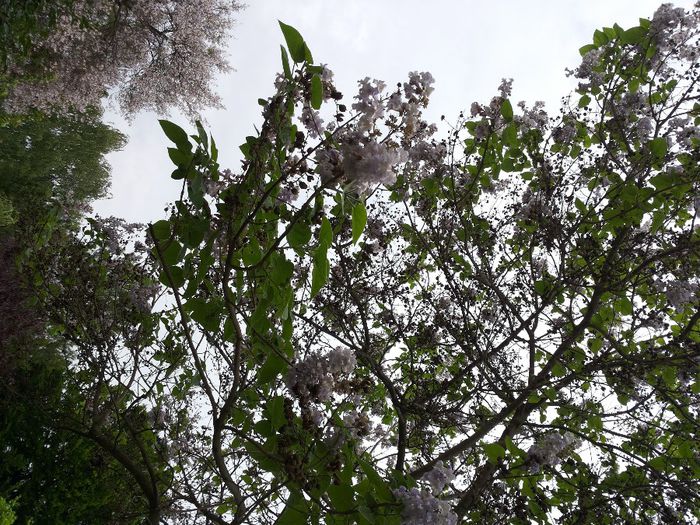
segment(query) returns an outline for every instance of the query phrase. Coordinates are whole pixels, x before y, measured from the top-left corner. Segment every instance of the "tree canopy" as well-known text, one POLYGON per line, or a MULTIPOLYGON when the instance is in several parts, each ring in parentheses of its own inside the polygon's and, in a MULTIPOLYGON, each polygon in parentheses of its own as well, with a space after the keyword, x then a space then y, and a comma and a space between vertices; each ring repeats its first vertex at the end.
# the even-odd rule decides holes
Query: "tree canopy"
POLYGON ((234 0, 170 0, 166 1, 96 0, 64 0, 56 1, 32 0, 25 2, 3 2, 0 9, 3 25, 0 35, 0 95, 5 91, 4 110, 13 113, 25 113, 32 110, 47 112, 83 111, 88 108, 97 107, 110 90, 122 113, 129 117, 142 110, 149 109, 162 113, 175 106, 194 117, 204 107, 220 105, 211 85, 214 75, 229 68, 222 46, 233 23, 233 14, 242 7, 234 0))
POLYGON ((103 456, 104 469, 91 472, 131 491, 133 507, 113 509, 109 519, 127 515, 153 523, 397 524, 700 523, 700 281, 700 71, 697 66, 700 8, 688 11, 665 4, 636 27, 603 27, 581 51, 582 63, 569 73, 580 81, 554 118, 542 106, 511 102, 511 80, 503 80, 495 97, 455 119, 444 138, 422 115, 433 89, 430 72, 413 72, 393 91, 382 80, 363 79, 350 107, 344 103, 328 66, 317 64, 299 31, 283 23, 282 71, 269 98, 261 99, 262 123, 240 148, 244 158, 240 170, 221 169, 215 139, 198 123, 191 134, 172 122, 161 120, 181 195, 164 219, 145 227, 146 240, 137 238, 138 226, 94 217, 68 235, 60 214, 52 214, 20 261, 46 329, 40 333, 58 347, 68 372, 55 395, 63 406, 57 424, 87 463, 103 456))

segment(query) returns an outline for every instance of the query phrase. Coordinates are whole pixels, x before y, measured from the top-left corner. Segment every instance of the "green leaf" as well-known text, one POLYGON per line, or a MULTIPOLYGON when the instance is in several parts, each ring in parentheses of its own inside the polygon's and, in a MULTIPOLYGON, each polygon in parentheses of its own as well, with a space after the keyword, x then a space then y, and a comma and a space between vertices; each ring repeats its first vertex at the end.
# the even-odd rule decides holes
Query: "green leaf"
POLYGON ((283 70, 286 78, 290 80, 292 79, 292 77, 287 50, 280 44, 282 62, 283 66, 283 70))
POLYGON ((282 257, 273 264, 270 276, 273 282, 279 285, 285 285, 293 275, 294 268, 294 264, 290 261, 282 257))
POLYGON ((538 295, 542 296, 546 295, 547 292, 549 288, 549 286, 547 282, 543 280, 539 280, 534 283, 534 287, 535 291, 538 295))
POLYGON ((332 243, 333 239, 333 234, 332 227, 328 219, 324 216, 322 219, 321 226, 319 230, 319 248, 323 250, 329 249, 332 243))
POLYGON ((169 121, 165 120, 159 120, 160 125, 167 137, 179 147, 188 146, 184 148, 189 150, 189 139, 187 134, 182 128, 175 124, 169 121))
POLYGON ((353 207, 352 214, 352 241, 354 245, 359 239, 366 225, 367 219, 367 213, 365 205, 363 202, 359 202, 353 207))
POLYGON ((346 512, 352 510, 354 507, 354 492, 351 486, 344 484, 338 485, 330 485, 327 490, 328 495, 335 510, 342 512, 346 512))
POLYGON ((321 79, 318 74, 314 74, 311 80, 311 92, 310 103, 312 108, 317 110, 321 107, 323 96, 323 89, 321 79))
POLYGON ((188 196, 191 202, 199 209, 203 208, 204 202, 204 195, 203 178, 201 173, 197 172, 195 176, 187 183, 188 196))
POLYGON ((496 443, 492 443, 490 444, 484 444, 483 447, 484 451, 486 454, 489 462, 493 464, 498 463, 499 458, 505 458, 505 450, 500 444, 496 443))
POLYGON ((648 144, 649 148, 652 153, 657 159, 662 160, 665 156, 668 148, 668 144, 665 138, 657 138, 652 140, 648 144))
POLYGON ((662 173, 655 176, 650 179, 651 184, 659 191, 669 188, 673 185, 673 179, 672 175, 666 173, 662 173))
POLYGON ((214 331, 219 328, 220 318, 220 308, 218 303, 214 301, 206 301, 203 299, 197 298, 193 298, 186 303, 187 307, 191 309, 191 315, 192 319, 199 323, 205 331, 214 331))
POLYGON ((160 220, 153 224, 152 225, 152 231, 155 239, 160 241, 165 240, 169 238, 171 233, 169 221, 165 220, 160 220))
POLYGON ((195 122, 198 132, 198 136, 200 143, 206 151, 208 147, 208 138, 207 134, 199 120, 195 122))
POLYGON ((274 524, 277 525, 308 525, 309 512, 308 505, 302 495, 296 491, 293 490, 282 513, 274 524))
POLYGON ((588 44, 584 46, 582 46, 579 50, 580 56, 584 56, 589 52, 598 48, 595 44, 588 44))
POLYGON ((596 338, 589 340, 589 346, 592 352, 594 353, 598 353, 602 347, 603 343, 603 340, 599 338, 596 338))
POLYGON ((622 297, 615 301, 615 306, 616 310, 620 312, 623 315, 632 315, 633 311, 633 304, 628 297, 622 297))
POLYGON ((580 99, 578 103, 578 107, 581 108, 588 106, 588 105, 591 101, 591 97, 587 95, 583 95, 580 99))
POLYGON ((301 63, 305 61, 309 63, 313 62, 310 52, 300 33, 295 28, 280 21, 278 21, 286 42, 289 53, 292 59, 295 63, 301 63))
POLYGON ((605 27, 604 26, 603 31, 608 38, 612 39, 617 37, 617 34, 615 29, 611 27, 605 27))
POLYGON ((620 38, 621 42, 629 45, 636 44, 640 43, 647 33, 647 30, 641 27, 633 27, 623 32, 620 38))
POLYGON ((182 222, 180 226, 181 229, 180 238, 188 248, 193 248, 199 246, 204 239, 209 227, 209 223, 206 220, 191 216, 184 220, 182 222))
POLYGON ((661 375, 665 384, 670 388, 673 389, 677 382, 677 373, 675 368, 671 367, 664 367, 662 370, 661 375))
POLYGON ((284 359, 275 353, 271 353, 263 365, 259 369, 257 377, 259 384, 266 384, 274 380, 287 370, 288 366, 284 359))
POLYGON ((507 145, 512 147, 517 145, 517 126, 513 123, 506 126, 502 133, 501 138, 502 142, 507 145))
POLYGON ((268 401, 266 407, 269 418, 273 428, 276 431, 283 426, 286 422, 284 411, 284 398, 281 396, 275 396, 268 401))
POLYGON ((186 152, 177 148, 167 147, 169 157, 176 166, 180 166, 187 167, 191 159, 191 155, 186 152))
POLYGON ((252 238, 248 244, 241 250, 241 254, 243 263, 247 266, 252 266, 258 263, 262 257, 262 252, 259 244, 256 238, 252 238))
POLYGON ((326 252, 322 250, 314 256, 314 263, 312 271, 311 298, 313 298, 326 283, 329 275, 329 264, 326 252))
POLYGON ((365 505, 359 505, 357 509, 359 513, 368 523, 373 524, 377 522, 377 519, 375 515, 369 507, 365 505))
POLYGON ((211 155, 211 160, 216 163, 218 159, 218 150, 214 139, 212 135, 211 140, 211 149, 210 147, 211 155))
POLYGON ((182 245, 176 241, 170 241, 165 248, 161 248, 162 261, 164 265, 171 266, 177 264, 180 260, 181 253, 182 249, 182 245))
POLYGON ((180 288, 184 285, 185 281, 184 272, 182 268, 177 266, 168 267, 168 271, 162 270, 159 276, 159 281, 164 285, 168 287, 180 288), (169 274, 170 278, 167 278, 169 274))
POLYGON ((179 180, 183 179, 187 177, 187 170, 182 167, 179 167, 171 173, 171 178, 175 180, 179 180))
POLYGON ((667 458, 663 456, 659 456, 654 458, 648 462, 648 465, 655 470, 662 472, 666 471, 666 466, 668 462, 667 458))
POLYGON ((308 224, 300 220, 293 225, 287 236, 287 240, 292 248, 298 249, 304 247, 308 243, 311 238, 312 234, 311 230, 308 224))
POLYGON ((556 362, 553 367, 552 370, 552 376, 555 377, 562 377, 566 375, 567 371, 566 367, 563 366, 560 362, 556 362))
POLYGON ((608 43, 609 39, 607 35, 602 31, 598 30, 597 29, 594 33, 593 40, 594 44, 599 47, 608 43))
POLYGON ((275 430, 272 428, 271 421, 266 419, 256 422, 253 426, 254 430, 263 437, 267 439, 271 438, 275 434, 275 430))
POLYGON ((506 122, 510 122, 513 118, 513 109, 511 104, 508 99, 504 99, 501 105, 500 112, 506 122))

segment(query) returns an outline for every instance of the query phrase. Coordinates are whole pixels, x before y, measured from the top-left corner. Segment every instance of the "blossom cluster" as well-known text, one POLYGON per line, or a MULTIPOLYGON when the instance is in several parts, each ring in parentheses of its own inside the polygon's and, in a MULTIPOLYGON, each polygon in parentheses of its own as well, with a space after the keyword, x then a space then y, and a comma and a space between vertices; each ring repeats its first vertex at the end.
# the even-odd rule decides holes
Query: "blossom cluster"
POLYGON ((436 495, 440 493, 444 488, 447 485, 454 480, 455 476, 451 467, 444 465, 442 461, 438 461, 435 465, 432 470, 425 474, 421 479, 429 483, 430 484, 432 493, 436 495))
POLYGON ((373 185, 377 184, 392 185, 396 180, 396 174, 393 169, 395 165, 407 160, 407 154, 402 150, 377 141, 360 133, 351 132, 344 135, 340 150, 332 149, 325 149, 318 152, 316 158, 318 169, 322 182, 327 183, 341 178, 359 192, 363 192, 373 185))
POLYGON ((313 354, 291 367, 286 377, 286 386, 303 402, 313 401, 318 402, 324 402, 330 399, 337 381, 341 376, 350 374, 356 366, 356 357, 351 349, 343 347, 337 347, 326 355, 313 354))
POLYGON ((682 310, 689 304, 695 300, 699 288, 697 284, 679 280, 674 280, 666 283, 664 292, 667 300, 670 305, 677 310, 682 310))
POLYGON ((552 466, 556 465, 570 452, 580 446, 580 441, 576 436, 569 432, 562 433, 554 432, 546 435, 531 446, 527 453, 527 457, 530 465, 531 472, 539 472, 542 466, 552 466))
MULTIPOLYGON (((351 108, 357 112, 351 121, 335 130, 332 142, 317 150, 315 157, 318 172, 323 183, 329 185, 343 183, 361 193, 377 184, 392 185, 396 180, 395 166, 409 160, 416 162, 441 159, 444 153, 444 146, 424 140, 437 129, 421 120, 421 109, 427 106, 434 79, 430 73, 410 72, 408 82, 389 96, 382 95, 387 86, 383 81, 367 78, 359 81, 359 91, 351 108), (379 140, 381 120, 390 128, 401 131, 403 135, 401 143, 385 138, 379 140)), ((302 110, 300 121, 310 137, 318 137, 324 129, 320 115, 305 104, 302 110)), ((328 130, 336 129, 329 125, 328 130)))
POLYGON ((402 525, 456 525, 458 521, 456 514, 451 509, 449 502, 438 499, 428 491, 413 488, 409 490, 403 486, 393 491, 394 496, 403 503, 402 518, 402 525))

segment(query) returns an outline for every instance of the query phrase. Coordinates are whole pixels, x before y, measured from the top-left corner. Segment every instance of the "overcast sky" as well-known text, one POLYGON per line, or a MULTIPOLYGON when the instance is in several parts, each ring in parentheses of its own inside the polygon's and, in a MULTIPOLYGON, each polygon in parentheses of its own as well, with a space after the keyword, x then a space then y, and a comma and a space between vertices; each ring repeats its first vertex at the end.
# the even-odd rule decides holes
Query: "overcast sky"
MULTIPOLYGON (((219 77, 216 83, 226 109, 207 111, 204 116, 219 148, 221 167, 238 168, 240 160, 239 146, 261 121, 257 99, 269 97, 276 72, 281 69, 279 47, 283 41, 277 19, 297 28, 308 44, 317 63, 327 63, 335 74, 335 82, 349 107, 359 79, 367 76, 385 81, 390 86, 405 80, 409 71, 430 71, 436 80, 427 116, 428 121, 438 121, 441 114, 452 120, 474 101, 489 102, 503 77, 514 78, 512 102, 523 100, 530 104, 543 99, 550 114, 557 113, 560 98, 570 92, 576 83, 565 75, 565 68, 579 65, 578 48, 592 41, 593 30, 618 23, 625 28, 638 24, 638 17, 650 18, 660 2, 647 0, 493 0, 489 3, 472 0, 433 0, 420 2, 411 0, 250 0, 248 8, 239 12, 229 48, 230 61, 235 70, 219 77)), ((144 112, 130 124, 109 111, 105 119, 128 135, 129 143, 123 150, 108 156, 112 167, 112 198, 93 203, 96 214, 121 216, 130 221, 145 222, 163 218, 163 208, 178 197, 180 183, 169 178, 173 168, 167 155, 168 144, 156 120, 164 116, 144 112)), ((192 129, 184 116, 174 113, 167 117, 188 129, 192 129)), ((687 0, 675 4, 689 9, 694 2, 687 0)))

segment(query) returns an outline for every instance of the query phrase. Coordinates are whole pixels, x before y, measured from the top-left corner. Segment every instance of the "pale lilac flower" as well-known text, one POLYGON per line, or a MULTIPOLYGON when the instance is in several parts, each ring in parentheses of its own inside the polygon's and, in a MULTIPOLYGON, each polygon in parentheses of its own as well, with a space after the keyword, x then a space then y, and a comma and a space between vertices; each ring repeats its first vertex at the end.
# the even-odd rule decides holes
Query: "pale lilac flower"
POLYGON ((318 112, 307 105, 305 105, 302 110, 301 119, 300 117, 301 122, 308 131, 309 136, 314 137, 320 137, 324 130, 323 122, 318 112))
POLYGON ((422 480, 427 482, 430 484, 433 495, 437 495, 443 490, 445 486, 452 482, 455 478, 453 470, 449 466, 445 467, 442 461, 438 461, 431 471, 423 475, 422 480))
POLYGON ((340 347, 335 349, 328 354, 328 361, 329 369, 332 374, 350 374, 354 369, 357 362, 354 352, 350 348, 340 347))
POLYGON ((527 457, 530 462, 532 472, 538 472, 541 466, 553 466, 559 464, 566 455, 580 446, 580 441, 576 436, 569 432, 562 434, 555 431, 544 436, 531 446, 527 453, 527 457))
POLYGON ((668 303, 676 309, 681 311, 687 305, 694 301, 696 293, 699 285, 683 281, 674 280, 667 283, 665 289, 665 293, 668 303))
POLYGON ((421 491, 416 488, 408 489, 402 486, 393 491, 394 496, 403 503, 402 518, 402 525, 456 525, 458 521, 456 514, 451 509, 449 502, 441 500, 437 498, 427 491, 421 491))
POLYGON ((376 120, 380 118, 384 115, 384 107, 381 98, 381 94, 387 85, 383 82, 375 79, 371 80, 367 77, 359 82, 360 88, 358 93, 354 98, 358 101, 352 105, 352 108, 360 113, 360 117, 358 121, 357 126, 360 131, 369 131, 373 126, 376 120))

